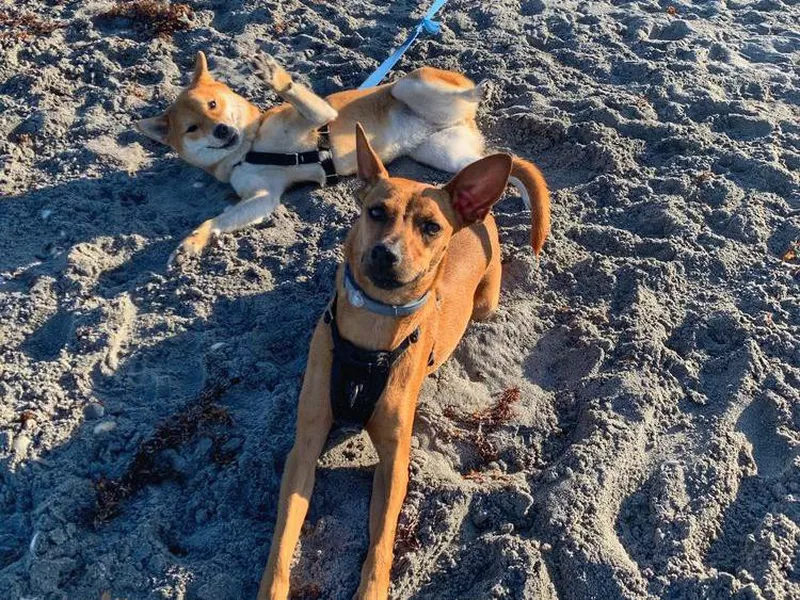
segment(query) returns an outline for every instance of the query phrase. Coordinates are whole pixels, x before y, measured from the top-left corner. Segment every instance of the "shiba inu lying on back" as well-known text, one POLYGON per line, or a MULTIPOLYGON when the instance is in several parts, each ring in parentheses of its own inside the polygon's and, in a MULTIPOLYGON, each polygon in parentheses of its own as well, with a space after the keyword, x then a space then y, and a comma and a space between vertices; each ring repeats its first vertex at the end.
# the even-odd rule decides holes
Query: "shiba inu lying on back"
MULTIPOLYGON (((391 83, 368 89, 338 92, 323 99, 295 81, 272 57, 260 53, 252 60, 256 74, 287 102, 263 112, 210 75, 204 53, 198 52, 191 83, 161 115, 137 121, 136 127, 147 136, 173 148, 185 161, 202 168, 221 181, 230 182, 242 200, 214 218, 205 221, 185 239, 171 257, 200 253, 212 237, 261 222, 273 212, 286 188, 298 182, 316 182, 322 185, 356 172, 355 124, 360 121, 373 148, 381 160, 387 162, 404 155, 437 169, 453 173, 484 156, 484 140, 474 119, 484 89, 459 73, 423 67, 391 83)), ((543 177, 534 164, 514 156, 510 180, 533 212, 532 246, 538 254, 549 231, 550 215, 549 194, 543 177)))

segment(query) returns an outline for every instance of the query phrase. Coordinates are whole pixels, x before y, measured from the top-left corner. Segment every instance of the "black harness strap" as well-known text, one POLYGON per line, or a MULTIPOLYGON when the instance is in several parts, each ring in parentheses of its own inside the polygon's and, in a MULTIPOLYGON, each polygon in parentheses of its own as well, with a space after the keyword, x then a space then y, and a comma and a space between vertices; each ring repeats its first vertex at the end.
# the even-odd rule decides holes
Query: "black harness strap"
POLYGON ((275 153, 250 151, 245 156, 244 161, 252 164, 282 166, 295 166, 308 164, 321 163, 318 150, 299 153, 275 153))
POLYGON ((329 125, 326 124, 318 129, 318 149, 299 153, 278 153, 250 151, 244 156, 244 162, 261 165, 282 166, 295 166, 311 164, 319 164, 325 172, 325 185, 332 185, 338 183, 339 178, 336 173, 330 149, 330 134, 329 125))
POLYGON ((367 350, 356 345, 341 336, 336 323, 336 311, 337 297, 335 297, 324 315, 324 321, 330 325, 333 342, 333 356, 330 386, 330 396, 332 409, 335 421, 339 423, 350 423, 365 426, 372 414, 378 401, 385 390, 393 366, 412 344, 419 340, 419 326, 414 330, 392 351, 377 351, 367 350))

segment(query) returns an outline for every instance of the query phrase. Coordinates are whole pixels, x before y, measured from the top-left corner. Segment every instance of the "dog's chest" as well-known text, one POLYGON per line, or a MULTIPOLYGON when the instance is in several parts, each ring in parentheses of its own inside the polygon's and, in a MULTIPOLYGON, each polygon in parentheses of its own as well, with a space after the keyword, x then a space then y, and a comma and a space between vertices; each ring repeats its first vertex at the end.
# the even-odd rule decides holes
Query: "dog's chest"
POLYGON ((255 196, 265 194, 280 195, 292 184, 305 181, 321 183, 324 179, 324 172, 320 166, 316 164, 303 165, 291 167, 252 164, 245 162, 235 167, 230 177, 230 183, 239 197, 245 200, 255 196))

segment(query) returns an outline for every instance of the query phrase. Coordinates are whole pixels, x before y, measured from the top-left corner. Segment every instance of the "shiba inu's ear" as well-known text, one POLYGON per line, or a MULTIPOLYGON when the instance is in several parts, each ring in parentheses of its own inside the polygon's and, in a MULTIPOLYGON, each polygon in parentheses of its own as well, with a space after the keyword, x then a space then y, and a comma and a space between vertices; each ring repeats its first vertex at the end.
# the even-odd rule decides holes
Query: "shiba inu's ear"
POLYGON ((507 154, 498 153, 483 158, 469 165, 460 171, 444 188, 450 193, 451 204, 461 220, 461 225, 465 226, 483 220, 489 212, 494 203, 498 200, 506 188, 512 165, 512 157, 507 154))
POLYGON ((135 123, 135 127, 142 133, 154 140, 167 145, 167 137, 169 130, 169 124, 166 112, 162 114, 158 116, 139 120, 135 123))
POLYGON ((388 177, 388 173, 381 161, 371 146, 360 123, 356 123, 356 147, 357 169, 358 177, 368 184, 373 184, 379 179, 388 177))
POLYGON ((203 79, 211 78, 208 68, 206 57, 202 51, 198 51, 196 56, 193 76, 192 80, 192 84, 196 84, 203 79))

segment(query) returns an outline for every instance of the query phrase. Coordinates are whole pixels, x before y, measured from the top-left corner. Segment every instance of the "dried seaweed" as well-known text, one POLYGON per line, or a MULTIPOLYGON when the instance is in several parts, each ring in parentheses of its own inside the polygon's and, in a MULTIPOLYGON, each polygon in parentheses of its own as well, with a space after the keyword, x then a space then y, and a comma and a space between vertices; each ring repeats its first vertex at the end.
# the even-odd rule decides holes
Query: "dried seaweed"
POLYGON ((32 36, 41 36, 48 35, 57 29, 64 27, 64 23, 50 20, 45 20, 32 13, 15 10, 4 9, 0 11, 0 40, 10 39, 19 40, 29 39, 32 36))
POLYGON ((790 262, 796 259, 800 253, 800 240, 793 240, 789 245, 786 251, 782 254, 781 259, 786 262, 790 262))
MULTIPOLYGON (((239 381, 237 378, 221 382, 212 382, 185 408, 160 424, 152 436, 142 443, 124 474, 119 479, 101 479, 95 484, 97 496, 94 518, 95 522, 105 522, 119 513, 121 503, 132 496, 147 485, 160 482, 169 476, 157 463, 157 455, 163 450, 177 448, 185 444, 198 435, 206 433, 215 425, 229 425, 232 421, 227 409, 216 402, 222 394, 239 381)), ((225 457, 219 449, 221 442, 217 440, 211 456, 214 460, 223 464, 228 461, 220 459, 225 457)))
POLYGON ((503 391, 495 404, 484 410, 475 412, 467 416, 459 415, 452 406, 446 407, 443 412, 446 417, 458 423, 470 431, 460 433, 457 437, 471 442, 475 447, 478 453, 486 463, 496 459, 500 456, 498 451, 488 437, 503 425, 509 422, 514 416, 512 405, 520 400, 520 389, 515 387, 503 391))
POLYGON ((101 21, 122 18, 132 21, 135 26, 157 36, 164 38, 172 36, 175 32, 187 30, 192 27, 193 12, 189 4, 172 4, 168 2, 153 0, 145 0, 143 1, 128 1, 118 2, 109 10, 99 15, 95 18, 101 21))

